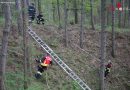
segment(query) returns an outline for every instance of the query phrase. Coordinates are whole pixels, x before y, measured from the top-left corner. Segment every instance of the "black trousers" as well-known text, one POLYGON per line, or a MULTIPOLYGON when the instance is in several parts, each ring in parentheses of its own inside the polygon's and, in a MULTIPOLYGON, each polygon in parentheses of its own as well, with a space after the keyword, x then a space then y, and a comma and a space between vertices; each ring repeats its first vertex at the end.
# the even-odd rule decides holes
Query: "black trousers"
POLYGON ((105 74, 104 76, 107 77, 109 73, 106 69, 105 74))
POLYGON ((42 73, 43 72, 46 70, 47 70, 47 66, 43 66, 39 65, 38 67, 38 71, 42 73))

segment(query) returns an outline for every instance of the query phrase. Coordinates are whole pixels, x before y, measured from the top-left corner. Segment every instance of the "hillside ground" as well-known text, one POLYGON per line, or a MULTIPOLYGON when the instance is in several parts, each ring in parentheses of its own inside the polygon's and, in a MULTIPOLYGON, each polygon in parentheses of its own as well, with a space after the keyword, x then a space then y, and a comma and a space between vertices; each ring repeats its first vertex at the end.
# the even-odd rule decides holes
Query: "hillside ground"
MULTIPOLYGON (((68 27, 68 31, 69 45, 67 48, 64 45, 64 31, 63 29, 59 30, 58 29, 57 27, 53 26, 46 26, 38 25, 40 26, 33 25, 33 30, 50 46, 59 57, 63 59, 63 60, 74 72, 80 76, 82 80, 86 82, 92 89, 93 90, 99 90, 99 81, 100 53, 100 30, 93 31, 86 28, 84 28, 84 33, 83 48, 82 50, 79 46, 79 39, 80 29, 79 25, 71 26, 68 27)), ((130 40, 130 36, 129 32, 125 33, 119 33, 119 32, 115 34, 116 36, 115 41, 116 39, 116 58, 112 58, 111 55, 111 34, 108 30, 107 33, 107 42, 106 47, 107 45, 106 62, 111 59, 113 66, 112 64, 112 69, 110 74, 108 78, 105 81, 106 86, 106 90, 130 90, 130 40)), ((30 57, 32 69, 31 67, 31 73, 32 77, 29 78, 30 82, 28 90, 80 90, 80 88, 63 70, 54 62, 53 66, 49 67, 47 71, 43 73, 43 78, 40 80, 36 80, 33 76, 35 72, 36 72, 36 65, 34 59, 37 56, 41 55, 45 53, 37 43, 29 36, 30 57)), ((15 26, 14 26, 10 34, 9 42, 8 57, 7 67, 6 80, 6 84, 7 90, 23 90, 22 85, 23 87, 23 67, 22 36, 18 37, 18 34, 15 26)), ((2 36, 1 32, 0 36, 2 36)))

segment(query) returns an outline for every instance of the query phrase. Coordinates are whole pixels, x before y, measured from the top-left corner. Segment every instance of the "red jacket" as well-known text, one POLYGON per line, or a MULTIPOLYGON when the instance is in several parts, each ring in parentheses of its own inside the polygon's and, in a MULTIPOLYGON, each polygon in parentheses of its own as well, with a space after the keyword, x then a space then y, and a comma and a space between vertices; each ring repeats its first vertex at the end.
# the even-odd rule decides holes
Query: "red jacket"
POLYGON ((49 56, 45 56, 42 63, 40 64, 43 66, 49 66, 52 62, 52 58, 49 56))

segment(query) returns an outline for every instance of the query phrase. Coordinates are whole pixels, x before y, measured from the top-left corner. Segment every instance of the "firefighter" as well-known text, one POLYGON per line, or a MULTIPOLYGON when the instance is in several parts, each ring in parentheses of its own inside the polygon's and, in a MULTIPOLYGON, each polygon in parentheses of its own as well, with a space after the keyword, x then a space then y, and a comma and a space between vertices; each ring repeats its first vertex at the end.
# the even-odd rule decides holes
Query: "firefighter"
POLYGON ((36 60, 36 62, 40 63, 39 64, 37 68, 38 69, 36 74, 35 75, 35 76, 38 80, 42 75, 42 74, 46 69, 47 71, 48 66, 51 65, 52 65, 52 60, 51 56, 47 53, 47 55, 40 60, 36 60))
POLYGON ((112 64, 110 60, 109 61, 107 65, 105 65, 105 76, 104 74, 105 78, 109 75, 111 67, 112 67, 112 64))
POLYGON ((44 26, 44 19, 42 14, 39 14, 37 17, 37 24, 38 24, 42 23, 44 26))
POLYGON ((33 22, 35 18, 36 10, 34 4, 35 3, 31 3, 31 4, 28 8, 29 20, 29 22, 33 22))

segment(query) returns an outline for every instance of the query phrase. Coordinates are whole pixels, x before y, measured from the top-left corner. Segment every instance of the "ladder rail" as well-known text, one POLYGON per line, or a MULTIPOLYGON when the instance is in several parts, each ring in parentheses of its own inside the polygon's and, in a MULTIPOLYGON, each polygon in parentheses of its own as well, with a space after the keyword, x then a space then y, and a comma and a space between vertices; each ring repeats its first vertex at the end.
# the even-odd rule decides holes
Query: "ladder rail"
POLYGON ((52 49, 43 41, 42 41, 40 37, 38 37, 38 35, 33 31, 32 30, 29 26, 28 28, 28 32, 32 37, 45 51, 51 55, 54 60, 67 74, 74 80, 78 83, 83 90, 91 90, 79 77, 79 76, 74 73, 69 67, 69 66, 64 63, 57 55, 58 54, 54 53, 52 49))

